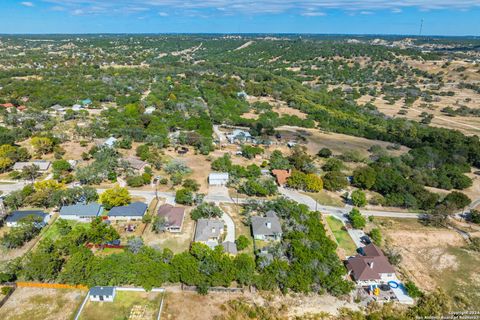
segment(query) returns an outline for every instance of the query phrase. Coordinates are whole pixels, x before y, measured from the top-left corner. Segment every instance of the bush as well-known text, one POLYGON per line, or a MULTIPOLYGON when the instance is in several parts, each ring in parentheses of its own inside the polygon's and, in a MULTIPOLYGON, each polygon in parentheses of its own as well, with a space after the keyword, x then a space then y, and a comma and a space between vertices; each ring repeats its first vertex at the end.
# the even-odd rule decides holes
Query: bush
POLYGON ((183 183, 183 188, 185 188, 195 192, 199 190, 200 186, 198 182, 192 179, 186 179, 183 183))
POLYGON ((369 235, 372 240, 374 244, 379 245, 381 245, 382 241, 382 236, 381 232, 379 228, 373 228, 370 232, 370 234, 369 235))
POLYGON ((364 207, 367 204, 366 193, 360 190, 354 190, 351 195, 351 199, 354 206, 360 207, 364 207))
POLYGON ((188 205, 192 205, 194 200, 194 196, 192 192, 188 189, 180 189, 176 191, 175 201, 179 204, 188 205))
POLYGON ((242 250, 248 247, 250 244, 251 243, 249 239, 244 235, 240 235, 236 240, 235 242, 238 250, 242 250))
POLYGON ((407 281, 405 284, 405 288, 407 292, 408 295, 412 298, 417 298, 422 296, 423 294, 420 289, 416 286, 414 282, 410 281, 407 281))
POLYGON ((333 154, 331 150, 327 148, 322 148, 322 150, 321 148, 317 154, 317 156, 324 158, 328 158, 332 156, 332 154, 333 154))
POLYGON ((322 178, 324 184, 324 188, 330 191, 339 191, 347 187, 348 186, 348 182, 347 178, 343 173, 336 171, 326 173, 322 178))
POLYGON ((219 218, 223 215, 223 211, 213 203, 203 203, 200 205, 191 212, 191 217, 193 220, 197 220, 203 218, 219 218))
POLYGON ((357 229, 361 229, 365 227, 366 223, 366 219, 365 218, 360 212, 357 208, 353 208, 349 214, 349 219, 351 223, 353 228, 357 229))

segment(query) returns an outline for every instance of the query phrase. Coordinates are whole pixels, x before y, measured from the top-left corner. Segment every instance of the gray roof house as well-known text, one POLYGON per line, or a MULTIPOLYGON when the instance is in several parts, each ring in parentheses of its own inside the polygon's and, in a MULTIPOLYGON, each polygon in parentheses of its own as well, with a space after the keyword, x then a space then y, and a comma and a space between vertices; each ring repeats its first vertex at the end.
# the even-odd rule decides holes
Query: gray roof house
POLYGON ((254 139, 251 134, 247 131, 238 129, 235 129, 231 134, 227 135, 227 138, 231 144, 235 143, 237 141, 241 143, 246 142, 252 142, 255 140, 254 139))
POLYGON ((215 173, 210 173, 208 178, 209 184, 210 185, 225 185, 228 183, 229 179, 229 173, 221 173, 213 172, 215 173))
POLYGON ((204 243, 213 249, 219 244, 220 238, 224 231, 224 223, 222 220, 208 219, 200 219, 197 221, 194 239, 195 242, 200 242, 204 243))
POLYGON ((255 216, 251 218, 251 223, 252 231, 254 239, 259 240, 272 240, 276 241, 281 240, 282 232, 280 221, 278 217, 274 211, 268 211, 265 216, 266 217, 261 217, 255 216))
POLYGON ((38 221, 38 226, 42 227, 46 225, 50 219, 50 215, 40 210, 26 210, 24 211, 13 211, 10 215, 9 214, 5 220, 7 226, 10 227, 14 227, 18 226, 18 225, 21 220, 31 216, 36 218, 39 222, 38 221))
POLYGON ((148 208, 147 204, 140 202, 135 202, 126 206, 122 206, 114 207, 108 212, 108 218, 115 220, 138 220, 142 219, 148 208))
POLYGON ((137 171, 143 171, 148 164, 145 162, 137 158, 133 157, 126 157, 128 158, 124 158, 123 160, 128 163, 129 166, 133 169, 137 171))
POLYGON ((38 166, 40 172, 41 171, 47 171, 50 167, 51 163, 50 161, 38 160, 33 160, 35 161, 25 162, 16 162, 13 167, 13 170, 15 170, 19 171, 28 166, 34 165, 38 166))
POLYGON ((100 204, 96 203, 91 203, 89 204, 78 204, 66 206, 63 206, 60 211, 60 218, 70 220, 89 221, 98 216, 102 214, 103 208, 100 204))
POLYGON ((116 290, 115 287, 107 286, 104 287, 100 286, 95 286, 97 287, 92 287, 89 292, 89 296, 91 301, 102 302, 113 302, 116 294, 116 290))

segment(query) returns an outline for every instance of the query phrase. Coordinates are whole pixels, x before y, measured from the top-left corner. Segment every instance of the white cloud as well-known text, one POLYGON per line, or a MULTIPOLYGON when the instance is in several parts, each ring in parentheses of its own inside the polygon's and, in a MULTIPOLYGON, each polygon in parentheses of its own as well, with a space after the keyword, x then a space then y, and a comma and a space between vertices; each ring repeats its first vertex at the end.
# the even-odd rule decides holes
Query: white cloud
POLYGON ((371 11, 360 11, 360 14, 363 15, 370 15, 374 13, 371 11))
POLYGON ((208 15, 208 11, 222 12, 224 14, 243 14, 247 15, 266 14, 292 13, 309 16, 322 15, 325 11, 333 9, 342 10, 359 14, 363 12, 373 12, 381 10, 388 10, 397 14, 407 8, 414 8, 420 10, 433 10, 448 9, 463 10, 480 7, 480 0, 361 0, 201 0, 83 0, 42 0, 42 1, 65 7, 72 13, 79 9, 85 14, 133 14, 151 10, 166 12, 172 10, 177 14, 189 15, 193 11, 201 11, 208 15))
POLYGON ((22 2, 20 4, 27 7, 33 7, 35 6, 34 3, 26 1, 22 2))
POLYGON ((164 17, 166 17, 170 15, 166 12, 158 12, 158 15, 164 17))

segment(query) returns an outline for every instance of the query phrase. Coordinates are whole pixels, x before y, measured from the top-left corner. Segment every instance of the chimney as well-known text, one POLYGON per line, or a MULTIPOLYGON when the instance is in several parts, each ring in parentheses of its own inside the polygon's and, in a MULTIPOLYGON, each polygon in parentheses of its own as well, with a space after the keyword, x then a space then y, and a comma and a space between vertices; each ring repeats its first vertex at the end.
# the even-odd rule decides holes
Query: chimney
POLYGON ((374 261, 371 261, 369 264, 369 266, 372 270, 374 266, 374 261))
POLYGON ((271 226, 271 222, 267 222, 266 225, 267 228, 270 229, 271 229, 272 225, 271 226))
POLYGON ((215 233, 215 229, 216 230, 214 226, 212 229, 212 233, 215 233))

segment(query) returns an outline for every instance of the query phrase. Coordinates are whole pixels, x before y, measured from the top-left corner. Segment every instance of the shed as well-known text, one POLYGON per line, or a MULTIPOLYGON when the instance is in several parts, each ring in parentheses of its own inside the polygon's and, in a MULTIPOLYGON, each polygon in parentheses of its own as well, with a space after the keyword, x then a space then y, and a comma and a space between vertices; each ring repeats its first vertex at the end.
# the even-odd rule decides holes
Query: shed
POLYGON ((219 186, 225 185, 228 183, 229 179, 229 173, 210 173, 208 178, 209 184, 210 185, 221 185, 219 186))
POLYGON ((107 287, 97 286, 96 287, 92 287, 89 292, 90 301, 101 302, 113 302, 116 294, 116 290, 115 287, 105 286, 107 287))

